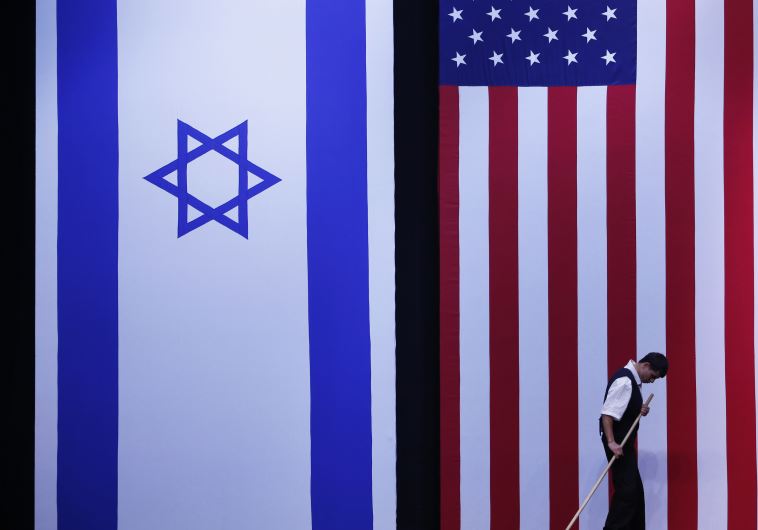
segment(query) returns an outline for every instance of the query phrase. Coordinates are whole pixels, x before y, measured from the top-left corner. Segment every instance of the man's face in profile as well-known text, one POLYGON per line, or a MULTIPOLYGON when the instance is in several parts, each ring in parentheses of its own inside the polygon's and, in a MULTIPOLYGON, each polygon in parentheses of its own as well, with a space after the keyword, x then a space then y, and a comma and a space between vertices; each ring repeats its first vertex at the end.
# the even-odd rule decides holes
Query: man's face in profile
POLYGON ((660 377, 660 372, 653 369, 649 363, 645 362, 639 364, 639 370, 640 380, 644 383, 652 383, 660 377))

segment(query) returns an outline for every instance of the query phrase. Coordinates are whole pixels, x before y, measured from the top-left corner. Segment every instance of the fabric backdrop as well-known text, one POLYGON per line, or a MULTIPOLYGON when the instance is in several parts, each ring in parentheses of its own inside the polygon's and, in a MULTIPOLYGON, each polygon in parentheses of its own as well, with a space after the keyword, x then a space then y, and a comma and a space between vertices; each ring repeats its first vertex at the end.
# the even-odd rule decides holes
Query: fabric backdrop
MULTIPOLYGON (((649 350, 667 353, 670 363, 669 377, 643 389, 643 396, 655 393, 650 415, 641 421, 638 461, 645 486, 648 529, 756 528, 756 460, 755 263, 754 108, 755 12, 751 0, 641 0, 552 2, 519 0, 483 4, 445 0, 440 2, 441 463, 442 529, 564 529, 605 465, 597 424, 608 375, 649 350)), ((601 489, 583 513, 579 528, 602 528, 609 495, 601 489)))
MULTIPOLYGON (((578 1, 564 7, 538 0, 489 3, 443 0, 393 6, 391 2, 216 2, 37 0, 37 97, 35 525, 41 529, 176 528, 431 528, 462 529, 563 528, 604 465, 596 424, 607 374, 651 349, 670 356, 670 377, 643 389, 656 395, 638 442, 650 528, 756 528, 754 109, 755 8, 750 0, 578 1), (439 250, 437 246, 434 175, 439 154, 439 250)), ((602 488, 579 521, 582 528, 601 527, 609 496, 602 488)))
POLYGON ((40 529, 320 529, 395 528, 395 447, 392 42, 392 2, 340 2, 40 0, 37 4, 37 305, 36 527, 40 529))

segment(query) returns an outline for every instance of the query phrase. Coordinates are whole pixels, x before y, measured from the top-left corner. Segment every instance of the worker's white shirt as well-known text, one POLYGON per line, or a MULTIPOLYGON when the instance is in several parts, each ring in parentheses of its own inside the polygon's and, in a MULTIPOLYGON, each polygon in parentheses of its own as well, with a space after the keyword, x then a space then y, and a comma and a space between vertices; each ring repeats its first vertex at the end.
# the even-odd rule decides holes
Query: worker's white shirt
MULTIPOLYGON (((622 377, 615 380, 609 388, 605 401, 601 410, 601 414, 611 416, 617 421, 621 419, 627 407, 631 397, 632 391, 632 384, 628 377, 622 377)), ((638 387, 642 384, 636 369, 634 361, 630 360, 625 367, 631 371, 638 387)))

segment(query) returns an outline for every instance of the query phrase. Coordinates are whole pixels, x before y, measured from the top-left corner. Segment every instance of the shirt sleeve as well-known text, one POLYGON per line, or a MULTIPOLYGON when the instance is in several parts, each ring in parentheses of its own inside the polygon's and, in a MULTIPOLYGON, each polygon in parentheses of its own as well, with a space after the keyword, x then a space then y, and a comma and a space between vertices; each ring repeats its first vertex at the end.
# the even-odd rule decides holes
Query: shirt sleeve
POLYGON ((605 401, 601 410, 601 414, 611 416, 617 421, 622 417, 627 407, 631 397, 632 391, 631 381, 626 377, 620 377, 614 381, 609 389, 605 401))

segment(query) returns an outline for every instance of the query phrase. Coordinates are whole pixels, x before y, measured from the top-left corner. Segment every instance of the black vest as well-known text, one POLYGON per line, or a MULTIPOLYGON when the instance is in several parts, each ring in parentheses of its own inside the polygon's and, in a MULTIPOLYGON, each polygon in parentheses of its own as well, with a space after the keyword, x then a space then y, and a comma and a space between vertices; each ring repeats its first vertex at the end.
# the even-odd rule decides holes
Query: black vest
MULTIPOLYGON (((629 378, 632 384, 632 394, 630 400, 626 409, 620 420, 613 422, 613 430, 615 442, 619 444, 621 443, 637 417, 640 413, 643 402, 640 389, 631 371, 626 368, 622 368, 615 373, 610 379, 605 392, 604 403, 610 388, 615 380, 625 377, 629 378)), ((627 446, 633 444, 639 428, 639 423, 627 442, 627 446)), ((602 420, 601 416, 599 423, 600 434, 603 435, 602 420)))

